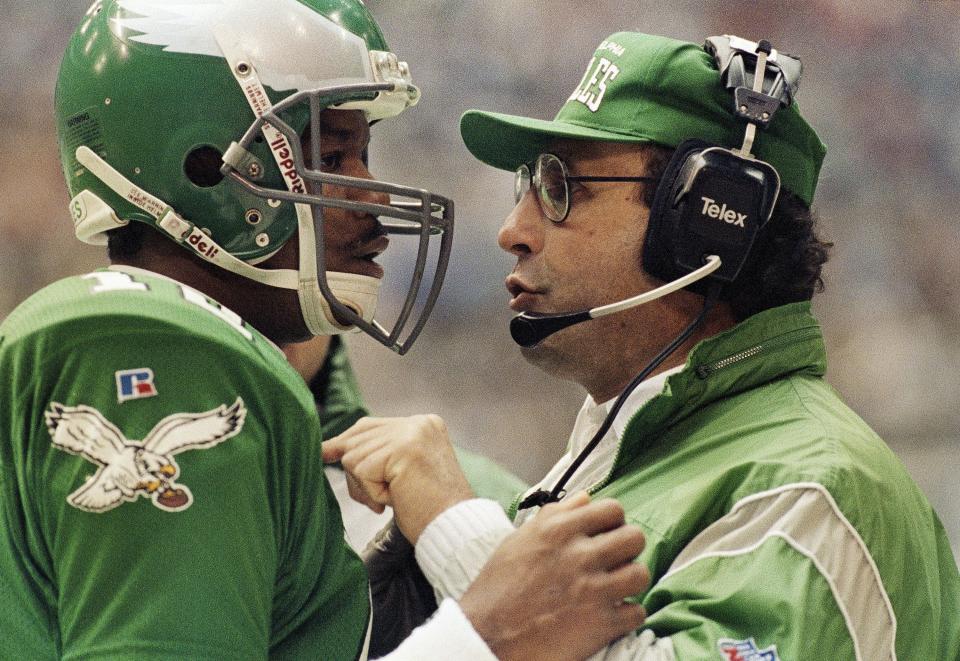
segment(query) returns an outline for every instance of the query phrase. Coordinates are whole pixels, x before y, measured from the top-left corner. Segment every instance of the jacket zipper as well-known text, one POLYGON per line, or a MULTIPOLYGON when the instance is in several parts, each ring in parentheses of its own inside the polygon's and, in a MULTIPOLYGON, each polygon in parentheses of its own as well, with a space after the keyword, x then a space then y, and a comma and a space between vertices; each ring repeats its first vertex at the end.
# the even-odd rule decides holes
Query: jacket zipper
MULTIPOLYGON (((704 364, 694 368, 695 374, 702 379, 706 379, 714 373, 743 361, 754 357, 772 349, 815 337, 819 334, 819 330, 815 328, 799 329, 711 363, 704 364)), ((604 478, 588 489, 588 493, 592 495, 607 485, 619 461, 622 448, 622 441, 617 446, 616 453, 609 472, 604 478)), ((523 492, 515 498, 508 511, 511 519, 517 515, 517 507, 523 496, 523 492)))
POLYGON ((698 366, 695 370, 695 372, 699 378, 704 379, 711 375, 712 373, 757 355, 764 351, 764 345, 761 344, 712 363, 698 366))
POLYGON ((714 373, 718 371, 759 355, 767 351, 810 338, 815 337, 819 331, 815 329, 801 329, 776 338, 768 342, 760 344, 714 362, 698 366, 694 370, 697 376, 702 379, 706 379, 714 373))
MULTIPOLYGON (((715 372, 740 362, 754 357, 766 351, 818 336, 820 331, 816 328, 805 328, 791 332, 714 362, 696 367, 694 371, 700 379, 705 379, 715 372)), ((619 461, 622 450, 622 439, 617 446, 615 457, 610 469, 606 476, 592 487, 587 490, 591 495, 608 485, 619 461)))

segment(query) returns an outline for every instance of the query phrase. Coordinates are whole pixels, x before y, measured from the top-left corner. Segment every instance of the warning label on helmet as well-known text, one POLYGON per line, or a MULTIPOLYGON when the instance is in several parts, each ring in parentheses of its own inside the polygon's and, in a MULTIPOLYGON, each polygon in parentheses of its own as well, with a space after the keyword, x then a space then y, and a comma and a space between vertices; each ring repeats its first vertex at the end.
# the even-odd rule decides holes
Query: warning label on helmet
POLYGON ((63 137, 62 137, 64 152, 69 154, 71 166, 74 176, 78 176, 83 173, 83 168, 76 159, 76 149, 81 146, 86 146, 96 153, 102 155, 104 151, 100 124, 94 115, 96 111, 92 108, 80 112, 68 118, 63 128, 63 137))

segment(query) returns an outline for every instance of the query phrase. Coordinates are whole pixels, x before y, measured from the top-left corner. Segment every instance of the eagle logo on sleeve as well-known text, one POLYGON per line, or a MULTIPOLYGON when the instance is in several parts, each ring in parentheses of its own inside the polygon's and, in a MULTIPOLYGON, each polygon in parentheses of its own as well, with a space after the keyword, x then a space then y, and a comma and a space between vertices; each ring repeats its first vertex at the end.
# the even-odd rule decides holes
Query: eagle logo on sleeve
POLYGON ((121 431, 95 408, 83 405, 67 406, 53 401, 44 416, 54 446, 64 451, 81 457, 97 465, 98 469, 82 486, 67 497, 68 504, 84 511, 99 513, 108 511, 125 502, 131 502, 142 496, 151 498, 155 506, 166 511, 183 511, 193 503, 193 495, 187 486, 176 481, 181 471, 173 456, 188 450, 211 448, 239 433, 242 429, 247 411, 240 397, 230 406, 223 405, 204 413, 177 413, 162 419, 142 441, 128 440, 121 431))

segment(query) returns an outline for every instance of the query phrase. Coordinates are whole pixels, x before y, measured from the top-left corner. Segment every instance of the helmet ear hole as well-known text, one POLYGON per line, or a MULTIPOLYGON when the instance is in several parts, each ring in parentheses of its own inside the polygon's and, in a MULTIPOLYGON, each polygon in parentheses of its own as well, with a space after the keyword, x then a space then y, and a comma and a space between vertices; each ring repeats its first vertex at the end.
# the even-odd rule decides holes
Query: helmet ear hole
POLYGON ((223 163, 222 158, 222 152, 213 146, 204 145, 192 149, 186 156, 183 167, 186 176, 190 182, 199 187, 206 188, 216 186, 224 179, 220 169, 223 163))

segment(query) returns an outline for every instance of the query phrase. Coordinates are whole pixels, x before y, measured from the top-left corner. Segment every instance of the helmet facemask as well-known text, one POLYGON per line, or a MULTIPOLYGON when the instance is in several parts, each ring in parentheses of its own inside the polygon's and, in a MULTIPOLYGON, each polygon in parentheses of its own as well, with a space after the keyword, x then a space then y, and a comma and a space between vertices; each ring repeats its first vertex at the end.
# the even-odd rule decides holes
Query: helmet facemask
POLYGON ((307 167, 300 136, 285 118, 296 107, 306 105, 308 109, 310 163, 321 162, 323 140, 320 117, 323 110, 356 108, 381 93, 397 91, 397 84, 378 83, 298 92, 278 103, 256 120, 241 139, 227 151, 221 172, 248 192, 273 204, 279 201, 294 204, 297 210, 299 246, 298 293, 306 327, 315 335, 361 330, 386 346, 402 354, 407 351, 422 329, 439 294, 451 249, 453 222, 453 204, 451 200, 422 189, 355 177, 334 174, 307 167), (325 211, 329 208, 364 213, 378 219, 387 235, 410 237, 417 242, 417 253, 404 299, 394 319, 387 324, 374 317, 380 283, 379 279, 364 275, 327 271, 325 254, 325 211), (280 162, 297 173, 302 182, 292 181, 289 191, 262 187, 249 174, 249 149, 259 135, 272 144, 280 144, 280 162), (388 205, 327 196, 322 193, 324 185, 387 193, 392 200, 388 205), (435 260, 429 265, 431 242, 437 243, 435 260), (430 287, 424 292, 423 281, 431 265, 430 287), (271 129, 286 138, 282 145, 276 138, 271 129))
MULTIPOLYGON (((267 285, 297 291, 305 324, 313 334, 329 334, 360 330, 399 353, 405 353, 418 336, 436 300, 450 255, 453 221, 452 201, 424 190, 319 171, 320 115, 325 109, 362 111, 369 124, 398 114, 419 101, 419 90, 412 84, 408 68, 389 51, 375 22, 361 3, 350 0, 236 0, 226 3, 167 3, 160 0, 104 0, 95 4, 75 34, 61 65, 56 105, 61 152, 77 237, 93 245, 106 243, 106 232, 134 221, 149 224, 203 259, 229 271, 267 285), (402 302, 390 320, 374 315, 381 280, 369 276, 326 271, 325 216, 330 208, 378 218, 387 234, 416 242, 417 252, 402 302), (298 270, 257 267, 291 239, 295 231, 300 242, 298 270), (328 196, 331 185, 341 190, 379 191, 391 197, 389 205, 328 196), (189 177, 187 161, 199 152, 204 166, 222 154, 222 168, 215 165, 200 180, 189 177), (311 138, 301 146, 301 136, 309 126, 311 138)), ((397 279, 392 268, 385 278, 397 279)))

